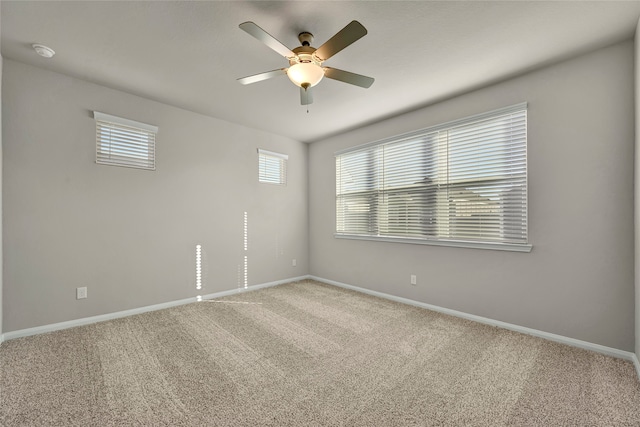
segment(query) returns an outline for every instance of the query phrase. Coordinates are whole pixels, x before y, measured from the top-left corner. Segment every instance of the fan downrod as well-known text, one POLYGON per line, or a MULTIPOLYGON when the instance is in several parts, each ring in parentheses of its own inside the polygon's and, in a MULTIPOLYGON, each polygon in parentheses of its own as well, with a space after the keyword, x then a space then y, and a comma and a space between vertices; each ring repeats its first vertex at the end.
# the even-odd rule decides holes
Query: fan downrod
POLYGON ((306 32, 303 32, 299 33, 298 38, 302 46, 310 46, 313 41, 314 37, 312 33, 304 31, 306 32))

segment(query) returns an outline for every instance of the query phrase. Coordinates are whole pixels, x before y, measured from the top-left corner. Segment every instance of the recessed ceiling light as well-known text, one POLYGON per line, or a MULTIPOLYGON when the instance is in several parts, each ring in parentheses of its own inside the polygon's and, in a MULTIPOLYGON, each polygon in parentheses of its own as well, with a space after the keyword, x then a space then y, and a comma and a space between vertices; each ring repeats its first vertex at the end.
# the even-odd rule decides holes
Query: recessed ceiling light
POLYGON ((40 44, 33 44, 32 46, 37 53, 41 56, 46 58, 50 58, 54 56, 55 55, 55 51, 48 47, 40 44))

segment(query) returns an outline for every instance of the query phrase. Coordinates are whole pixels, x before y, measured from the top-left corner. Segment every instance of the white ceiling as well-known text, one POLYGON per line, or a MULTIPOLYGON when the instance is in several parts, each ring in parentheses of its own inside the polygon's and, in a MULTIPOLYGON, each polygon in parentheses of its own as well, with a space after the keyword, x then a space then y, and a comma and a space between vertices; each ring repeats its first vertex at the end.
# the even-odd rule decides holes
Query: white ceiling
POLYGON ((640 15, 640 1, 500 2, 361 1, 349 2, 245 2, 37 2, 1 1, 2 56, 228 121, 310 142, 435 102, 568 57, 632 37, 640 15), (314 34, 316 48, 355 18, 369 30, 369 34, 327 61, 325 65, 376 78, 372 88, 364 89, 325 78, 314 90, 314 101, 308 114, 300 102, 298 89, 285 76, 243 87, 234 79, 288 66, 285 59, 237 27, 244 21, 253 21, 290 48, 298 47, 297 34, 304 30, 314 34), (56 56, 49 60, 37 56, 30 46, 39 42, 56 50, 56 56))

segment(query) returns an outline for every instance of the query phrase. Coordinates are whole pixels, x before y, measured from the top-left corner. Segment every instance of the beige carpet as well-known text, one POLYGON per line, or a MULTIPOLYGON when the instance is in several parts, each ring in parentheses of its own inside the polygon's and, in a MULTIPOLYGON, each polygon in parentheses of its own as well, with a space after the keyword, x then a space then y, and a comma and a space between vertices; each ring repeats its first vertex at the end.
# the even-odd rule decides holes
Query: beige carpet
POLYGON ((640 386, 631 363, 524 335, 313 282, 299 282, 223 298, 217 302, 207 301, 82 327, 5 342, 0 347, 0 421, 6 426, 460 426, 640 426, 640 386))

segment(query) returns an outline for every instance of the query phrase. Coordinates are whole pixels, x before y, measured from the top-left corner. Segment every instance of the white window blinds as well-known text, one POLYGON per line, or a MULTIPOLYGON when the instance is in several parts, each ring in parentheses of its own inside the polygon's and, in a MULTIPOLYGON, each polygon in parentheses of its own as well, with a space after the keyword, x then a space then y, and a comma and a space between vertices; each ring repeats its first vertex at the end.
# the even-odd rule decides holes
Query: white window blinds
POLYGON ((287 173, 286 174, 288 155, 273 152, 260 149, 258 149, 259 159, 259 182, 283 185, 286 185, 287 173))
POLYGON ((155 138, 158 128, 154 126, 94 111, 94 117, 96 121, 96 162, 100 164, 155 170, 155 138))
POLYGON ((377 238, 384 240, 408 240, 417 243, 444 242, 467 242, 502 246, 528 246, 527 225, 527 166, 526 162, 527 122, 526 103, 404 135, 354 149, 336 153, 336 237, 377 238))

